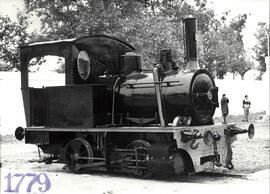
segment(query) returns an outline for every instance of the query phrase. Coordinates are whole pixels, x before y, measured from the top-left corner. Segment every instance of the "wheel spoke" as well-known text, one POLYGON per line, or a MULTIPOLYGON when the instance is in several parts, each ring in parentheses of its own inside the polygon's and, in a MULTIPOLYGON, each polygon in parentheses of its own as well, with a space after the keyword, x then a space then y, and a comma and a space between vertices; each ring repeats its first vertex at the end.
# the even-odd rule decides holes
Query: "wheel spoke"
POLYGON ((87 150, 81 152, 77 155, 81 156, 85 154, 86 152, 87 154, 87 150))
MULTIPOLYGON (((136 159, 141 160, 145 160, 145 159, 147 155, 147 149, 150 145, 147 141, 143 140, 136 140, 132 142, 127 146, 127 149, 134 149, 135 151, 135 147, 137 150, 138 158, 136 159)), ((145 169, 137 169, 137 171, 133 174, 137 177, 143 178, 147 178, 151 176, 152 174, 147 168, 145 169)), ((146 167, 145 164, 141 163, 140 166, 142 167, 146 167)), ((136 162, 134 162, 133 165, 136 165, 136 162)), ((134 158, 135 160, 135 155, 134 158)))
POLYGON ((67 150, 65 154, 68 155, 74 154, 73 153, 73 152, 69 150, 67 150))
POLYGON ((82 147, 83 146, 81 142, 77 141, 75 142, 74 142, 70 145, 72 150, 73 150, 74 153, 78 153, 79 154, 82 147))
POLYGON ((77 173, 81 172, 82 169, 80 168, 76 168, 76 165, 79 164, 86 164, 92 162, 91 158, 90 160, 89 158, 93 157, 93 153, 90 145, 85 139, 81 138, 75 138, 68 143, 65 148, 65 156, 66 162, 68 167, 72 172, 77 173))

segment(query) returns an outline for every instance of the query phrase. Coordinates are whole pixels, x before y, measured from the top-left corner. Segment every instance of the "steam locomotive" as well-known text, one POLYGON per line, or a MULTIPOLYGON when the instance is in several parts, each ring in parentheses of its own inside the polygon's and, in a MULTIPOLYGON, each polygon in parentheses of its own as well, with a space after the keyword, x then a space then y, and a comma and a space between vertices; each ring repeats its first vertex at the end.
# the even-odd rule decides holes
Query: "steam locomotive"
POLYGON ((137 54, 134 47, 122 40, 105 35, 96 35, 75 39, 27 44, 20 47, 21 73, 21 84, 27 128, 19 127, 15 130, 15 135, 18 140, 25 138, 25 143, 34 144, 49 156, 38 160, 48 163, 58 162, 66 164, 67 168, 74 173, 79 173, 85 170, 98 170, 127 173, 140 177, 148 177, 154 174, 179 174, 192 173, 201 171, 211 163, 219 167, 233 168, 231 144, 236 140, 236 134, 247 133, 251 139, 254 134, 254 127, 251 123, 248 129, 241 129, 234 124, 214 124, 212 119, 218 103, 218 90, 212 77, 205 69, 200 69, 197 61, 196 40, 196 18, 187 18, 183 20, 186 69, 180 69, 172 59, 170 50, 161 50, 159 63, 153 65, 153 71, 147 72, 142 70, 141 56, 137 54), (35 57, 42 57, 47 55, 61 56, 65 58, 65 86, 57 86, 37 88, 29 87, 28 78, 28 65, 30 60, 35 57))

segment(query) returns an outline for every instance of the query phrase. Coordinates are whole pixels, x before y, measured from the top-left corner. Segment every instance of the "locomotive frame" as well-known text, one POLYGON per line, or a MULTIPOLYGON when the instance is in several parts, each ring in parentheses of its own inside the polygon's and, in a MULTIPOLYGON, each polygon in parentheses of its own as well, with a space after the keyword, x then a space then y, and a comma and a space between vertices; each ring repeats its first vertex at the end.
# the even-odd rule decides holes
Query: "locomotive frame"
POLYGON ((218 103, 217 90, 214 81, 208 72, 198 67, 196 52, 196 19, 187 17, 184 21, 186 39, 185 43, 187 64, 187 71, 183 72, 177 68, 171 59, 170 52, 167 50, 161 54, 160 64, 154 66, 153 74, 149 75, 141 71, 140 57, 134 53, 136 48, 121 40, 105 35, 96 35, 75 39, 27 44, 20 47, 21 71, 21 84, 26 120, 26 128, 18 127, 15 132, 16 139, 22 140, 25 136, 25 143, 35 144, 45 153, 51 155, 41 160, 47 163, 59 162, 65 163, 72 172, 79 173, 86 169, 130 173, 140 177, 148 177, 154 174, 168 174, 172 173, 181 174, 199 172, 206 168, 210 163, 220 167, 233 168, 231 144, 235 141, 237 134, 248 133, 251 139, 254 134, 254 127, 251 123, 248 129, 240 129, 234 124, 212 124, 211 120, 218 103), (53 55, 65 57, 65 86, 58 86, 38 88, 30 88, 28 82, 28 64, 32 58, 46 55, 53 55), (197 96, 199 101, 191 100, 197 96), (196 87, 190 86, 199 83, 196 87), (145 111, 140 110, 145 107, 145 111), (200 88, 204 88, 203 92, 200 88))

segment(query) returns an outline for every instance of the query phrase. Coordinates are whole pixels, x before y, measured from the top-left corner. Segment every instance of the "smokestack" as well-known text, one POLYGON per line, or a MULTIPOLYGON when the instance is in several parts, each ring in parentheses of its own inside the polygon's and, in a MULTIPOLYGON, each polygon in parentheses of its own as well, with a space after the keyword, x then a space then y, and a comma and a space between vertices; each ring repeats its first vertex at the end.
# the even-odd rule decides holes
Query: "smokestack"
POLYGON ((185 57, 187 65, 186 69, 189 70, 196 70, 200 69, 197 59, 197 53, 196 38, 197 18, 188 17, 190 18, 186 18, 183 20, 184 34, 184 41, 185 53, 185 57))

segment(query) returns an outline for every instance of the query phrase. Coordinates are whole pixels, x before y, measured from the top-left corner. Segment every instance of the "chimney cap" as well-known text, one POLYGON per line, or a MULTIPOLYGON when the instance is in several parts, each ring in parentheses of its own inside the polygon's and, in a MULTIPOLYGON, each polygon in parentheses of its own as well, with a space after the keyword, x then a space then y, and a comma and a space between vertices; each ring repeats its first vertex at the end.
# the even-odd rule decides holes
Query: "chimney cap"
POLYGON ((198 18, 191 15, 190 15, 186 17, 182 20, 186 20, 195 19, 196 20, 198 18))

